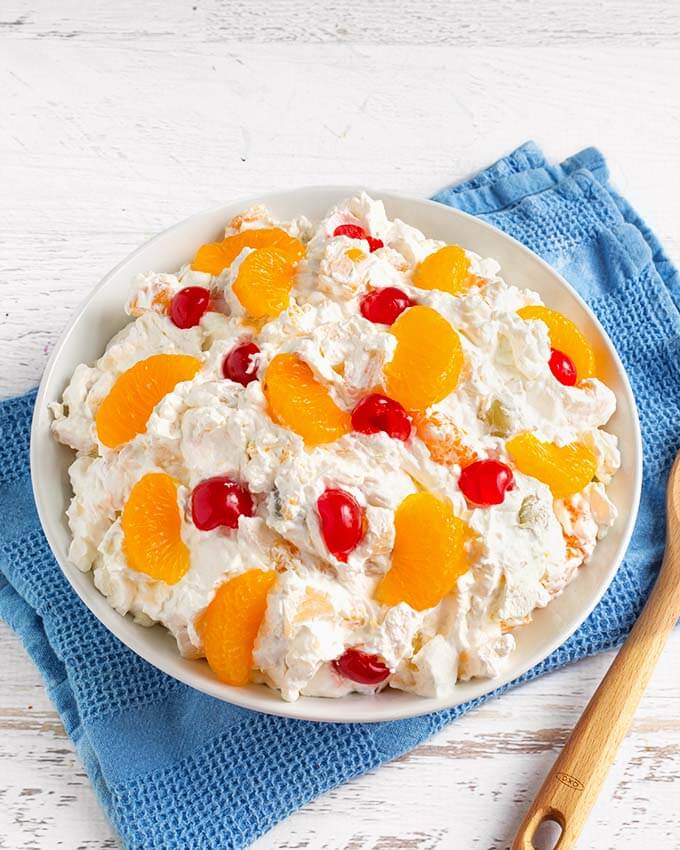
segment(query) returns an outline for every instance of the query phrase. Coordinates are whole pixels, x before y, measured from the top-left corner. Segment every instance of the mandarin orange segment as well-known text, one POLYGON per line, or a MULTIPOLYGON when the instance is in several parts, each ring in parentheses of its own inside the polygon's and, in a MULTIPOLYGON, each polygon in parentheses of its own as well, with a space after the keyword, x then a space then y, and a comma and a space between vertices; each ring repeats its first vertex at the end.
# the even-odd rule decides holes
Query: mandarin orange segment
POLYGON ((192 379, 201 366, 201 361, 189 355, 159 354, 139 361, 117 378, 109 394, 105 397, 96 413, 95 420, 98 437, 101 443, 110 448, 115 448, 125 443, 146 429, 147 422, 154 408, 178 383, 192 379))
POLYGON ((558 499, 570 496, 582 490, 595 476, 597 465, 595 454, 586 446, 577 442, 573 442, 561 447, 551 442, 542 442, 528 431, 517 435, 507 442, 506 447, 516 466, 519 471, 548 485, 554 498, 558 499))
POLYGON ((206 658, 210 667, 221 681, 234 686, 242 686, 248 683, 253 662, 252 655, 256 637, 266 612, 267 596, 276 579, 276 572, 253 569, 235 577, 220 586, 208 607, 199 620, 198 629, 203 641, 206 658))
POLYGON ((131 568, 167 584, 175 584, 186 574, 190 565, 190 556, 188 548, 181 538, 181 514, 177 499, 177 480, 164 473, 150 473, 143 476, 133 487, 122 512, 121 523, 123 534, 123 548, 128 564, 131 568))
POLYGON ((453 294, 459 294, 468 289, 473 283, 474 279, 469 273, 470 264, 463 248, 457 245, 447 245, 428 256, 415 268, 412 278, 413 284, 422 289, 437 289, 453 294))
POLYGON ((442 598, 454 590, 458 578, 468 570, 464 549, 466 524, 454 515, 450 504, 439 499, 426 491, 410 495, 401 502, 395 513, 395 539, 390 568, 377 587, 375 597, 380 603, 392 606, 404 601, 416 610, 428 609, 438 604, 442 598))
POLYGON ((423 410, 446 397, 455 389, 463 363, 463 352, 457 332, 438 312, 429 307, 418 305, 404 311, 389 329, 398 341, 393 358, 384 368, 387 394, 398 401, 409 411, 423 410))
POLYGON ((272 419, 300 435, 307 445, 314 446, 331 442, 350 432, 351 428, 351 415, 338 407, 326 389, 315 377, 310 367, 295 354, 277 354, 266 369, 264 380, 264 392, 272 419))
POLYGON ((277 248, 263 248, 250 253, 240 265, 236 279, 233 284, 233 291, 248 314, 253 317, 276 317, 289 306, 290 292, 295 278, 295 262, 283 251, 277 248))
POLYGON ((527 320, 540 320, 547 324, 551 347, 564 353, 573 361, 579 381, 596 375, 596 363, 593 349, 576 325, 564 315, 541 305, 532 305, 521 308, 517 311, 520 316, 527 320))
POLYGON ((296 238, 291 236, 280 228, 258 228, 244 230, 217 242, 203 244, 198 250, 191 264, 193 270, 207 273, 216 276, 229 266, 244 248, 260 249, 276 247, 285 253, 292 262, 300 259, 304 253, 304 245, 296 238))

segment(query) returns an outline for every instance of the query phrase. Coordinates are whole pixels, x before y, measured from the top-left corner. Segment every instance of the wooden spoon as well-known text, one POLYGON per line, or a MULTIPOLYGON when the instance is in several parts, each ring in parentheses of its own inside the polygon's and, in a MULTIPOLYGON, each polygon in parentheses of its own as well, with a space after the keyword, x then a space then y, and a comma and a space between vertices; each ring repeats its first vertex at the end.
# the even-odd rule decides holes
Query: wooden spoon
POLYGON ((540 824, 545 821, 556 821, 562 831, 554 850, 570 850, 574 847, 620 745, 630 726, 636 709, 669 636, 680 615, 680 455, 678 453, 670 475, 667 491, 667 540, 663 563, 652 592, 641 614, 602 682, 593 696, 542 786, 515 837, 511 850, 534 850, 533 839, 540 824))

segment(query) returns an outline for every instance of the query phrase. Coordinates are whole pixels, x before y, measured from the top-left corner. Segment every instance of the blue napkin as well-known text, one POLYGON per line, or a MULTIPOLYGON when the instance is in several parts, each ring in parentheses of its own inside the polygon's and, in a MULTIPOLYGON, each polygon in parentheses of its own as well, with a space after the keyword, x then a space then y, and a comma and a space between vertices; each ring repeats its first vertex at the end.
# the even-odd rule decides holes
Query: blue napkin
MULTIPOLYGON (((374 725, 319 724, 260 715, 209 698, 164 675, 131 652, 102 627, 71 590, 50 553, 36 515, 29 483, 29 426, 35 395, 30 394, 0 403, 0 613, 17 633, 37 666, 108 815, 128 850, 221 850, 243 847, 313 797, 410 749, 479 702, 415 719, 374 725)), ((479 216, 519 239, 557 268, 586 298, 615 344, 628 371, 638 403, 644 439, 644 484, 639 520, 625 560, 606 595, 582 627, 550 657, 509 687, 585 656, 616 645, 624 638, 642 605, 659 564, 664 540, 663 486, 680 437, 680 278, 653 234, 625 200, 610 187, 605 160, 595 148, 586 150, 556 166, 549 165, 536 145, 528 143, 469 180, 435 195, 436 200, 479 216)))

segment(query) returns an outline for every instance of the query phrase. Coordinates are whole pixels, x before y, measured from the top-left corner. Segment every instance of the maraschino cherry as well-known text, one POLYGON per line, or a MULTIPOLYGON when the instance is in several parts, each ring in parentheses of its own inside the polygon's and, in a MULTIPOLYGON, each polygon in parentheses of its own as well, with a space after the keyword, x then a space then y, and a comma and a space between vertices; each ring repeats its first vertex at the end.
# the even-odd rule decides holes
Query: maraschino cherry
POLYGON ((575 385, 577 378, 577 374, 575 365, 572 359, 565 353, 556 349, 552 348, 549 362, 549 366, 554 377, 562 384, 566 386, 571 386, 575 385))
POLYGON ((467 499, 474 504, 485 506, 501 504, 504 500, 506 492, 514 487, 513 471, 505 464, 492 458, 474 462, 463 469, 459 479, 459 487, 467 499))
POLYGON ((360 301, 360 312, 366 319, 374 323, 390 325, 409 307, 413 306, 413 302, 406 293, 395 287, 386 287, 369 292, 360 301))
POLYGON ((403 441, 407 440, 411 432, 411 420, 402 405, 398 402, 382 394, 374 393, 363 398, 353 410, 351 418, 353 429, 361 433, 372 434, 383 431, 392 437, 403 441))
POLYGON ((369 244, 370 253, 380 248, 384 247, 383 241, 378 238, 370 236, 361 226, 353 224, 344 224, 336 227, 333 233, 334 237, 343 235, 349 238, 356 239, 365 239, 369 244))
POLYGON ((249 517, 253 515, 253 505, 251 496, 247 489, 227 477, 220 476, 207 479, 201 482, 194 488, 191 499, 192 509, 192 518, 195 526, 202 530, 209 530, 222 526, 230 528, 237 528, 240 515, 249 517))
POLYGON ((341 656, 332 662, 334 669, 344 677, 361 684, 374 685, 379 684, 389 677, 391 671, 378 656, 369 654, 357 648, 348 648, 341 656))
POLYGON ((319 515, 322 535, 329 551, 341 562, 346 562, 349 554, 358 544, 364 536, 364 514, 363 510, 354 497, 342 489, 334 488, 329 488, 317 499, 317 509, 319 515))
POLYGON ((202 317, 209 307, 210 293, 208 289, 198 286, 189 286, 178 291, 174 296, 170 305, 170 318, 176 326, 182 329, 187 329, 198 325, 202 317))
POLYGON ((246 386, 253 381, 257 380, 257 368, 253 360, 254 356, 260 353, 259 347, 253 342, 244 342, 234 347, 226 356, 223 363, 222 370, 224 377, 240 384, 246 386))

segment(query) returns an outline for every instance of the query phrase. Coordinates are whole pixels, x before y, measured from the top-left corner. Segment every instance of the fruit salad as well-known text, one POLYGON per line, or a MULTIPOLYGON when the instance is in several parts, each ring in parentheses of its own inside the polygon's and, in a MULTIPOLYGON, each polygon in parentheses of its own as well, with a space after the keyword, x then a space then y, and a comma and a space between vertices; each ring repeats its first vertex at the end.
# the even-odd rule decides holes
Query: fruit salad
POLYGON ((616 436, 602 429, 615 411, 615 394, 599 379, 597 358, 586 332, 516 280, 506 283, 495 260, 478 256, 467 246, 441 243, 400 220, 389 220, 381 202, 363 194, 340 203, 322 221, 278 221, 260 205, 229 221, 222 238, 196 247, 193 259, 174 273, 150 271, 134 279, 125 309, 130 319, 94 365, 80 364, 51 416, 54 436, 77 453, 69 470, 73 496, 67 514, 72 536, 70 559, 82 571, 92 571, 95 585, 117 611, 144 625, 163 624, 187 659, 206 659, 217 678, 234 687, 263 682, 291 701, 302 695, 334 697, 391 687, 438 699, 452 696, 459 681, 498 675, 515 647, 514 631, 555 598, 585 564, 617 516, 606 490, 620 464, 616 436))

